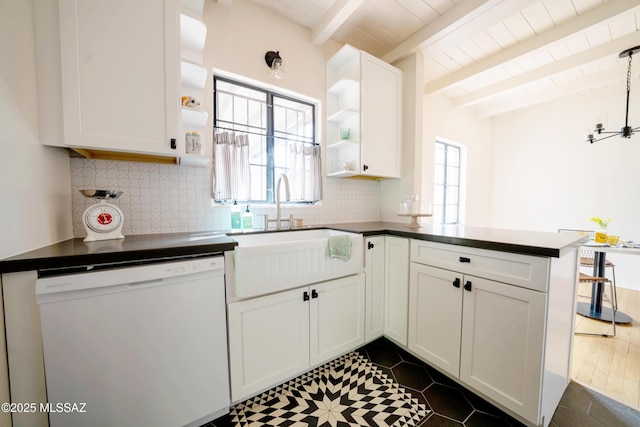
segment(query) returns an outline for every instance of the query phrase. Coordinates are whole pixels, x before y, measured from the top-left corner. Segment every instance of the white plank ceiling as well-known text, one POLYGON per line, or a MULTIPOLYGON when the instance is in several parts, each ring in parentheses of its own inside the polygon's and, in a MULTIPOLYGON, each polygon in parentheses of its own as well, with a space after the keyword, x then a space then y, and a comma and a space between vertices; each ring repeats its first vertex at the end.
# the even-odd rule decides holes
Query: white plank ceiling
MULTIPOLYGON (((425 57, 424 78, 426 94, 441 93, 452 99, 456 107, 474 109, 478 117, 490 117, 568 96, 590 96, 606 87, 618 89, 625 94, 627 58, 618 58, 619 53, 640 44, 640 0, 250 0, 310 29, 310 41, 319 46, 329 39, 354 46, 391 63, 421 49, 425 57)), ((640 54, 636 54, 633 61, 632 89, 640 91, 640 54)), ((233 0, 217 0, 232 7, 233 0)))

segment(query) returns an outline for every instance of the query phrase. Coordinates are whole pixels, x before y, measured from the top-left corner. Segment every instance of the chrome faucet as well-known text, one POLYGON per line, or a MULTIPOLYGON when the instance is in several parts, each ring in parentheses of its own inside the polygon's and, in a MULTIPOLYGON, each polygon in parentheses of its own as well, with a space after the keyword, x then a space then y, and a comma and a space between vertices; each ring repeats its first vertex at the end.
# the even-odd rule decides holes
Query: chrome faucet
MULTIPOLYGON (((281 174, 278 178, 276 186, 276 226, 279 231, 281 228, 281 208, 280 189, 280 185, 284 180, 285 188, 285 196, 287 201, 291 200, 290 199, 290 190, 288 178, 286 174, 281 174)), ((291 228, 291 222, 288 227, 291 228)))

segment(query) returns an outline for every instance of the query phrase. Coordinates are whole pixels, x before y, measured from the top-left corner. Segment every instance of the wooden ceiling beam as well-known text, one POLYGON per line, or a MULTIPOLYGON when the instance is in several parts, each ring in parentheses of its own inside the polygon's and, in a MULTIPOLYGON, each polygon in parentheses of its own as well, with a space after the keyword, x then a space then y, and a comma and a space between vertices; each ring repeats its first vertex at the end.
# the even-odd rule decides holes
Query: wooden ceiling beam
POLYGON ((545 78, 550 78, 556 74, 573 69, 608 56, 617 57, 620 52, 632 46, 636 45, 640 43, 640 33, 636 32, 580 53, 521 74, 508 79, 459 97, 453 100, 453 105, 458 108, 469 106, 491 99, 504 94, 517 88, 545 78))
POLYGON ((606 20, 610 19, 636 8, 640 8, 637 0, 617 0, 608 2, 562 24, 529 39, 525 40, 484 59, 469 65, 455 72, 440 79, 425 85, 425 94, 436 93, 449 87, 460 83, 476 75, 502 65, 510 61, 531 53, 561 39, 565 38, 599 24, 606 20))
POLYGON ((362 4, 364 0, 337 0, 331 7, 316 26, 311 31, 311 40, 314 45, 320 46, 324 44, 357 9, 362 4))
POLYGON ((428 52, 433 49, 446 50, 448 46, 456 45, 462 41, 490 26, 501 21, 527 6, 536 0, 464 0, 453 7, 440 17, 427 25, 402 42, 381 58, 387 62, 392 63, 420 50, 428 52))

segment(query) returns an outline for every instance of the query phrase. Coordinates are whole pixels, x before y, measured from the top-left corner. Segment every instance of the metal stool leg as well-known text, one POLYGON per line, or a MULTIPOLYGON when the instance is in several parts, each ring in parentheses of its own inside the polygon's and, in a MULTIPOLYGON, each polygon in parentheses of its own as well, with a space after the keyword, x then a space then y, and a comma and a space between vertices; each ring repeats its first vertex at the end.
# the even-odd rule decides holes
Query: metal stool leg
POLYGON ((612 319, 612 334, 605 334, 582 332, 575 331, 574 333, 577 335, 595 336, 610 337, 616 337, 616 325, 615 318, 617 310, 617 294, 614 282, 606 278, 597 277, 590 277, 584 276, 579 279, 579 282, 586 283, 592 283, 597 282, 608 283, 610 287, 612 295, 611 301, 612 319))

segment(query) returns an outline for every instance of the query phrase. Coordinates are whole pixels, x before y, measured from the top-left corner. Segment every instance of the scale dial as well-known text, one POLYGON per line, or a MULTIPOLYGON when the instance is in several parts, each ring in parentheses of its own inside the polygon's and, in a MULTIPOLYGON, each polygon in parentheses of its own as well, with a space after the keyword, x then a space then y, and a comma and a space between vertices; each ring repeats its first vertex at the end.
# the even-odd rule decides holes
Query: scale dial
POLYGON ((121 232, 124 217, 122 211, 116 206, 103 202, 91 206, 86 209, 83 215, 83 222, 87 232, 87 237, 83 240, 86 242, 90 241, 114 239, 124 238, 121 232))

